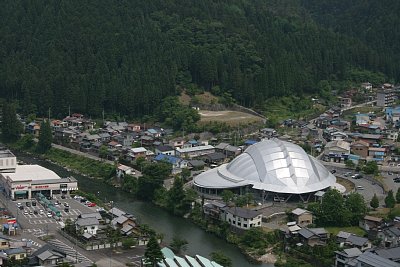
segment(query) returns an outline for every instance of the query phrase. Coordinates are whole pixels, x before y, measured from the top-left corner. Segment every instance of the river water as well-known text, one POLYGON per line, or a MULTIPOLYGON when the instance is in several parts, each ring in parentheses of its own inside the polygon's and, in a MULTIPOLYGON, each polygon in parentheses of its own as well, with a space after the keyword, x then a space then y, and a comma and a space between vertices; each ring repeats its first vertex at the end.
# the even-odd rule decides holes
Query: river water
POLYGON ((219 250, 231 259, 234 267, 272 267, 275 265, 269 264, 253 264, 248 262, 245 257, 238 248, 211 234, 204 231, 189 221, 185 219, 171 215, 164 210, 156 206, 151 203, 134 200, 129 194, 123 191, 96 180, 90 179, 84 176, 75 174, 65 169, 54 164, 25 155, 26 154, 15 153, 18 159, 28 164, 37 164, 52 170, 62 177, 74 176, 78 181, 79 188, 83 191, 98 194, 100 198, 108 201, 113 200, 114 206, 132 214, 142 223, 147 224, 158 232, 164 234, 164 242, 170 242, 175 235, 188 241, 188 245, 185 253, 189 255, 200 255, 208 257, 211 252, 219 250))

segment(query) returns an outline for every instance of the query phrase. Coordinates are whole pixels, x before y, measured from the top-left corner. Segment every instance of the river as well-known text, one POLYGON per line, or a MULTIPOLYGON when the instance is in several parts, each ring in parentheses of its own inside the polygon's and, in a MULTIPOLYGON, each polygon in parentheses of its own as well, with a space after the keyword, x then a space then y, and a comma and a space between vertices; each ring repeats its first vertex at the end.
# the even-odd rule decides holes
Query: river
POLYGON ((28 164, 37 164, 52 170, 62 177, 74 176, 78 181, 78 186, 82 191, 99 194, 99 197, 107 201, 113 200, 114 206, 132 214, 139 219, 139 222, 147 224, 157 231, 165 236, 164 241, 168 243, 175 236, 182 238, 188 241, 188 245, 185 253, 189 255, 194 255, 198 254, 203 256, 208 257, 211 252, 219 250, 231 259, 234 267, 273 267, 273 264, 253 264, 248 262, 245 257, 238 248, 211 234, 204 231, 189 221, 185 219, 171 215, 164 210, 151 203, 134 200, 129 194, 106 184, 83 176, 72 173, 61 167, 46 161, 38 159, 19 153, 15 153, 18 159, 28 164))

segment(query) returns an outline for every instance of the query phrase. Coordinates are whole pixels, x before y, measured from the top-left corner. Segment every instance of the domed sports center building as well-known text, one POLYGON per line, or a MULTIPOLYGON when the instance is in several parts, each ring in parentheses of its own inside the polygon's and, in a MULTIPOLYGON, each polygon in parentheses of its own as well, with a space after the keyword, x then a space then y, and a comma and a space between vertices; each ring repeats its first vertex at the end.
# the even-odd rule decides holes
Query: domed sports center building
POLYGON ((319 161, 305 152, 300 146, 274 138, 276 139, 266 140, 250 146, 244 152, 229 163, 207 171, 199 175, 194 178, 194 185, 197 191, 202 194, 213 195, 219 195, 223 190, 228 189, 240 194, 251 192, 265 200, 286 201, 290 199, 296 200, 307 201, 317 192, 328 188, 335 185, 336 179, 319 161))

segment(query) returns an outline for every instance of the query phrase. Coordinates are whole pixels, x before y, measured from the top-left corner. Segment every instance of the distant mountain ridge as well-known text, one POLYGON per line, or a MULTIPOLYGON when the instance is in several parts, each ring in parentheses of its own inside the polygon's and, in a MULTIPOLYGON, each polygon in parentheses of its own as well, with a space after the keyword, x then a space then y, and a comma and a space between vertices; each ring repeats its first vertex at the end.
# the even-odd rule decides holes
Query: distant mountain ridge
POLYGON ((362 79, 355 77, 354 72, 379 73, 379 81, 384 79, 399 80, 400 70, 399 29, 398 2, 389 0, 378 3, 373 1, 305 0, 233 0, 229 1, 199 0, 179 1, 175 0, 89 1, 51 1, 17 0, 4 2, 0 11, 1 20, 0 29, 0 97, 18 101, 20 111, 24 114, 37 113, 45 116, 50 108, 54 116, 63 116, 70 110, 98 117, 104 111, 136 118, 156 112, 163 98, 180 93, 176 85, 185 86, 192 83, 211 91, 232 96, 238 104, 262 110, 268 98, 291 95, 320 94, 320 81, 330 82, 362 79))

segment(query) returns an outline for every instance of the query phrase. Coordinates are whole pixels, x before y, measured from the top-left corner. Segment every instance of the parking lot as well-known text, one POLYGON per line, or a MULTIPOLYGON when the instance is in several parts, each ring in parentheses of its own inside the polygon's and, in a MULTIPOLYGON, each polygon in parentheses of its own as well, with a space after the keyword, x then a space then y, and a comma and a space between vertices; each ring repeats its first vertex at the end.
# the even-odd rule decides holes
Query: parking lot
POLYGON ((89 207, 84 204, 86 203, 81 203, 80 200, 76 200, 70 197, 63 199, 59 196, 55 196, 49 201, 61 212, 61 217, 59 218, 48 208, 46 208, 42 205, 36 200, 24 200, 10 201, 12 206, 16 207, 16 212, 14 215, 18 221, 22 221, 25 228, 31 228, 26 224, 35 225, 53 225, 58 223, 58 221, 64 221, 69 218, 73 219, 77 218, 80 214, 87 213, 95 212, 98 207, 89 207), (37 205, 32 205, 34 201, 37 205))

